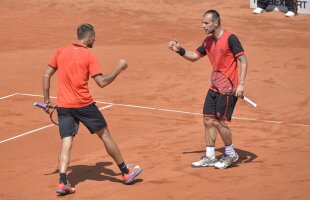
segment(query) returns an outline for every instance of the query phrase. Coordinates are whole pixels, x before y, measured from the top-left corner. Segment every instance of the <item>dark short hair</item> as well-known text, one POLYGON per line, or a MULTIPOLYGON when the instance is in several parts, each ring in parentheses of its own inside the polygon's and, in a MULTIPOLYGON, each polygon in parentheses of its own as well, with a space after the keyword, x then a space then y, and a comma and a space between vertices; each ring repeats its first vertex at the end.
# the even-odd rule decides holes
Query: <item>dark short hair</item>
POLYGON ((83 24, 81 24, 77 29, 77 37, 79 40, 84 39, 87 34, 87 33, 91 33, 94 32, 94 28, 91 24, 85 23, 83 24))
POLYGON ((221 20, 220 15, 216 10, 210 10, 206 11, 203 15, 204 16, 208 14, 212 14, 212 17, 214 21, 218 21, 219 25, 221 24, 221 20))

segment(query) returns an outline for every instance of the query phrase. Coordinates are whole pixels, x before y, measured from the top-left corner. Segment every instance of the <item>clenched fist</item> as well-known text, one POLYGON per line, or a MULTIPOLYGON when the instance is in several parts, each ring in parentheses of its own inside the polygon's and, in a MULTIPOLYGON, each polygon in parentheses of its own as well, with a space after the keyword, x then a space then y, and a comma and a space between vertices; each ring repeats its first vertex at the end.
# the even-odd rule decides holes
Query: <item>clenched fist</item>
POLYGON ((125 59, 120 59, 119 63, 118 64, 118 69, 121 69, 119 70, 124 71, 128 66, 128 65, 125 59))
POLYGON ((180 48, 180 43, 178 41, 174 40, 173 40, 169 42, 168 45, 168 46, 172 51, 179 52, 180 48))

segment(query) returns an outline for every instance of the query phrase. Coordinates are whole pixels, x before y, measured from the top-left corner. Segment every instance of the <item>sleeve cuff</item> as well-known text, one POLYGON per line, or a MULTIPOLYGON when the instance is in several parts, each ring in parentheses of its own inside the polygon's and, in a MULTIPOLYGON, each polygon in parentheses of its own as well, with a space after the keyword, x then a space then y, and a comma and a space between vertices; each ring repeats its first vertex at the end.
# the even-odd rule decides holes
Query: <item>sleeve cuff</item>
POLYGON ((244 54, 243 50, 242 52, 240 52, 234 55, 236 58, 244 54))
POLYGON ((48 66, 53 68, 56 69, 58 68, 56 67, 55 67, 50 64, 48 64, 48 66))
POLYGON ((194 52, 201 57, 204 57, 206 55, 201 54, 199 51, 195 50, 194 52))
POLYGON ((103 75, 101 74, 103 73, 100 72, 96 73, 92 75, 91 74, 91 78, 93 78, 99 75, 103 75))

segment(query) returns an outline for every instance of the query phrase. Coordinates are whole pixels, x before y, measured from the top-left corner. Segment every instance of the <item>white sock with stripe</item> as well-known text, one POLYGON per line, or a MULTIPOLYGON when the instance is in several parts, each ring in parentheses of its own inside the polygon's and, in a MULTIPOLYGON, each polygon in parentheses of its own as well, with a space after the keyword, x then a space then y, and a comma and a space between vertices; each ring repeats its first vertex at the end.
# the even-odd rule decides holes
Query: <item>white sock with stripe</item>
POLYGON ((226 146, 225 147, 225 155, 230 156, 234 156, 235 152, 234 147, 233 149, 233 144, 230 145, 226 146))

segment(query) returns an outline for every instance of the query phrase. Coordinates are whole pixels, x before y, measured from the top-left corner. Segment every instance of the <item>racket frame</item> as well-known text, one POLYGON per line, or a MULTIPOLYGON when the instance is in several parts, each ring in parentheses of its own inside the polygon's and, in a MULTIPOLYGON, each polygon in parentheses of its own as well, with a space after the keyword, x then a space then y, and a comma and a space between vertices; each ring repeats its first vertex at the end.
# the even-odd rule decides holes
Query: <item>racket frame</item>
MULTIPOLYGON (((213 87, 220 93, 224 95, 235 95, 236 89, 236 88, 233 83, 225 74, 220 71, 212 71, 211 76, 211 82, 213 87), (217 86, 216 87, 213 80, 214 72, 216 72, 220 73, 226 77, 227 79, 228 81, 229 79, 230 84, 232 87, 232 92, 230 93, 224 93, 219 90, 217 86)), ((255 108, 257 107, 257 104, 253 102, 253 101, 248 98, 244 96, 239 97, 244 100, 255 108)))
MULTIPOLYGON (((58 122, 55 121, 52 116, 53 116, 54 111, 57 109, 57 106, 53 106, 52 109, 51 113, 50 111, 49 113, 50 119, 55 125, 59 125, 58 122)), ((47 108, 46 104, 42 104, 37 102, 36 101, 33 105, 42 109, 46 111, 46 107, 47 108)))
POLYGON ((213 87, 220 93, 224 95, 234 95, 236 90, 236 88, 233 83, 225 74, 220 71, 212 71, 211 76, 211 82, 213 87), (215 73, 219 73, 223 75, 229 82, 231 87, 231 92, 227 93, 220 91, 220 89, 215 85, 213 80, 214 74, 215 73))

